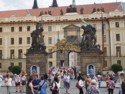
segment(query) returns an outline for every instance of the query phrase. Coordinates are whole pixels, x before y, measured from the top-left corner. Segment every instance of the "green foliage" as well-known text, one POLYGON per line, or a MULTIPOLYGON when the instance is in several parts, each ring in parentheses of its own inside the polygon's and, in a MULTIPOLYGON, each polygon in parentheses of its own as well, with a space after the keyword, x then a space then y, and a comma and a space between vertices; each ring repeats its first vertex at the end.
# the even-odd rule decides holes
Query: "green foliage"
POLYGON ((113 64, 111 67, 112 71, 115 73, 119 72, 117 71, 122 71, 123 69, 121 65, 119 64, 113 64))
POLYGON ((11 72, 14 74, 20 74, 21 72, 21 67, 19 66, 13 66, 11 72))
POLYGON ((12 67, 14 66, 9 66, 8 69, 11 73, 12 70, 12 67))

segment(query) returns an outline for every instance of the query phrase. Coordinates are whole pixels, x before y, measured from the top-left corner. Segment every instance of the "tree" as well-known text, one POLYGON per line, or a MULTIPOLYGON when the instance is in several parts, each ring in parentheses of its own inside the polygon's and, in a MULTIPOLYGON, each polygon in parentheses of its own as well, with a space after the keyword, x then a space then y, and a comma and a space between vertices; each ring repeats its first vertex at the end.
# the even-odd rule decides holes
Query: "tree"
POLYGON ((12 70, 12 67, 14 66, 9 66, 8 69, 11 73, 12 70))
POLYGON ((20 74, 21 72, 21 67, 19 66, 13 66, 11 72, 14 74, 20 74))
POLYGON ((112 71, 116 74, 118 71, 122 71, 123 69, 121 65, 119 64, 113 64, 111 67, 112 71))

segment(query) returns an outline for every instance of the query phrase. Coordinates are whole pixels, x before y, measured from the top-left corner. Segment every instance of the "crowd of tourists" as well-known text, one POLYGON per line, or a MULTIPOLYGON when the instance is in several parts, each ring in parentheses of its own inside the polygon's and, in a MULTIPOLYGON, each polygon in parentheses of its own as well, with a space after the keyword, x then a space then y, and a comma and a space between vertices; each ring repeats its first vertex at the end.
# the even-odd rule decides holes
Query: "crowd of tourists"
MULTIPOLYGON (((64 90, 65 88, 65 94, 69 94, 70 84, 71 86, 71 80, 77 80, 75 87, 79 90, 78 94, 101 94, 100 91, 101 80, 105 78, 107 90, 107 93, 109 94, 117 94, 115 93, 114 93, 115 85, 116 82, 120 80, 117 79, 116 81, 116 76, 115 78, 114 74, 112 75, 107 72, 108 73, 104 76, 99 73, 96 75, 92 75, 88 73, 87 75, 83 75, 76 67, 66 68, 58 68, 52 67, 49 71, 49 72, 44 74, 43 76, 39 77, 39 75, 35 72, 37 71, 33 71, 31 76, 27 78, 27 74, 24 72, 19 73, 21 74, 14 74, 12 79, 9 73, 6 73, 4 81, 4 83, 7 87, 8 94, 12 94, 10 92, 10 88, 8 87, 12 86, 12 80, 14 80, 16 89, 16 92, 26 92, 26 94, 47 94, 47 89, 48 87, 51 92, 51 94, 61 94, 60 90, 63 88, 64 90), (26 87, 26 91, 25 89, 26 87)), ((121 86, 119 90, 119 94, 125 94, 122 92, 125 92, 125 83, 124 78, 121 82, 121 86)))

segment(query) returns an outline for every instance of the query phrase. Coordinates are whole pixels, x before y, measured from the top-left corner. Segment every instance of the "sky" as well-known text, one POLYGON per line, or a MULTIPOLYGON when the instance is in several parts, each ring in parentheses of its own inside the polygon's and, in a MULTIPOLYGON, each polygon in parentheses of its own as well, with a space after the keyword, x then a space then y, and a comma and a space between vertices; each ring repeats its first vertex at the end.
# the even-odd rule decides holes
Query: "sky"
MULTIPOLYGON (((34 0, 0 0, 0 11, 14 10, 27 9, 31 9, 33 5, 34 0)), ((113 2, 117 2, 115 1, 120 2, 125 2, 125 0, 74 0, 76 1, 76 5, 90 4, 97 3, 102 3, 113 2)), ((52 1, 54 0, 37 0, 38 4, 38 7, 41 8, 46 8, 52 5, 52 1)), ((72 0, 57 0, 58 6, 67 6, 71 4, 72 2, 72 0)))

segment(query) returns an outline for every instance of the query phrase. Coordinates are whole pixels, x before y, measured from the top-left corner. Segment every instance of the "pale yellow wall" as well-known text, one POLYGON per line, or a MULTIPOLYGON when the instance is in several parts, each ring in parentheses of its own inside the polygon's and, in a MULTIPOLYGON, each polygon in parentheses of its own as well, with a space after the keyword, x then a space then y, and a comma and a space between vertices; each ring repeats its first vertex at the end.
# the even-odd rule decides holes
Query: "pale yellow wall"
MULTIPOLYGON (((31 45, 32 44, 27 44, 26 41, 27 37, 30 37, 30 33, 35 29, 35 23, 28 23, 22 22, 24 23, 20 23, 12 24, 14 23, 8 24, 0 24, 0 27, 3 27, 3 31, 4 32, 0 33, 0 38, 3 38, 3 43, 0 47, 3 51, 3 58, 0 62, 2 62, 2 69, 0 69, 0 71, 5 71, 7 70, 10 63, 12 60, 14 63, 14 65, 18 65, 18 63, 20 60, 16 57, 18 57, 18 49, 23 49, 23 60, 22 58, 21 62, 23 62, 23 70, 27 69, 26 68, 26 63, 25 59, 26 57, 24 54, 26 53, 26 49, 28 49, 31 45), (10 49, 14 49, 15 51, 15 59, 10 59, 10 49), (15 44, 14 45, 10 45, 10 38, 12 38, 12 36, 15 40, 15 44), (18 38, 21 37, 22 37, 23 41, 22 45, 19 45, 18 42, 18 38), (20 27, 18 26, 22 26, 23 29, 22 32, 19 32, 18 28, 20 27), (14 32, 9 31, 12 26, 16 29, 15 30, 14 32), (27 26, 31 26, 31 31, 27 31, 27 26)), ((124 66, 125 60, 125 36, 124 38, 125 32, 125 21, 123 18, 119 18, 117 19, 109 19, 105 21, 105 27, 106 25, 105 32, 106 38, 105 47, 107 47, 107 55, 106 59, 108 63, 108 67, 109 66, 114 63, 117 63, 117 59, 118 61, 120 59, 125 70, 125 64, 124 66), (117 45, 121 45, 122 55, 124 57, 116 57, 116 47, 117 45), (121 40, 120 42, 116 42, 116 37, 115 39, 116 34, 120 34, 121 40), (114 23, 118 21, 120 24, 120 28, 116 28, 114 23), (110 61, 110 44, 111 46, 111 52, 112 58, 110 61), (109 40, 111 40, 111 45, 109 41, 109 40), (109 38, 109 33, 111 34, 109 38), (110 38, 112 39, 109 39, 110 38)), ((59 30, 59 36, 60 40, 64 38, 63 28, 71 24, 74 24, 80 27, 81 27, 82 23, 80 22, 70 22, 66 21, 68 22, 56 23, 51 22, 45 23, 43 23, 44 32, 43 32, 45 44, 47 47, 47 51, 53 46, 57 43, 58 33, 59 30), (52 44, 48 44, 48 37, 52 37, 52 44), (52 26, 52 31, 48 31, 48 26, 52 26)), ((99 13, 87 14, 82 14, 72 13, 68 13, 62 16, 57 16, 43 15, 42 18, 44 21, 51 20, 56 21, 54 20, 58 20, 69 19, 70 20, 87 18, 91 19, 92 18, 100 18, 102 14, 101 12, 97 12, 99 13)), ((24 21, 28 20, 35 21, 39 21, 41 20, 41 16, 37 17, 29 15, 28 15, 24 17, 16 17, 14 16, 6 18, 2 18, 1 17, 0 22, 19 21, 23 20, 24 21)), ((96 32, 97 40, 97 44, 101 44, 100 45, 102 49, 102 31, 101 20, 95 21, 90 20, 88 23, 94 25, 92 24, 96 24, 97 28, 97 34, 96 32)), ((115 15, 119 15, 123 16, 123 12, 115 11, 113 12, 107 13, 103 13, 103 16, 109 18, 109 17, 113 17, 115 15)), ((56 53, 53 53, 53 58, 48 58, 48 62, 53 62, 53 66, 56 66, 56 53)), ((83 33, 83 31, 81 28, 80 30, 80 35, 84 34, 83 33)))

